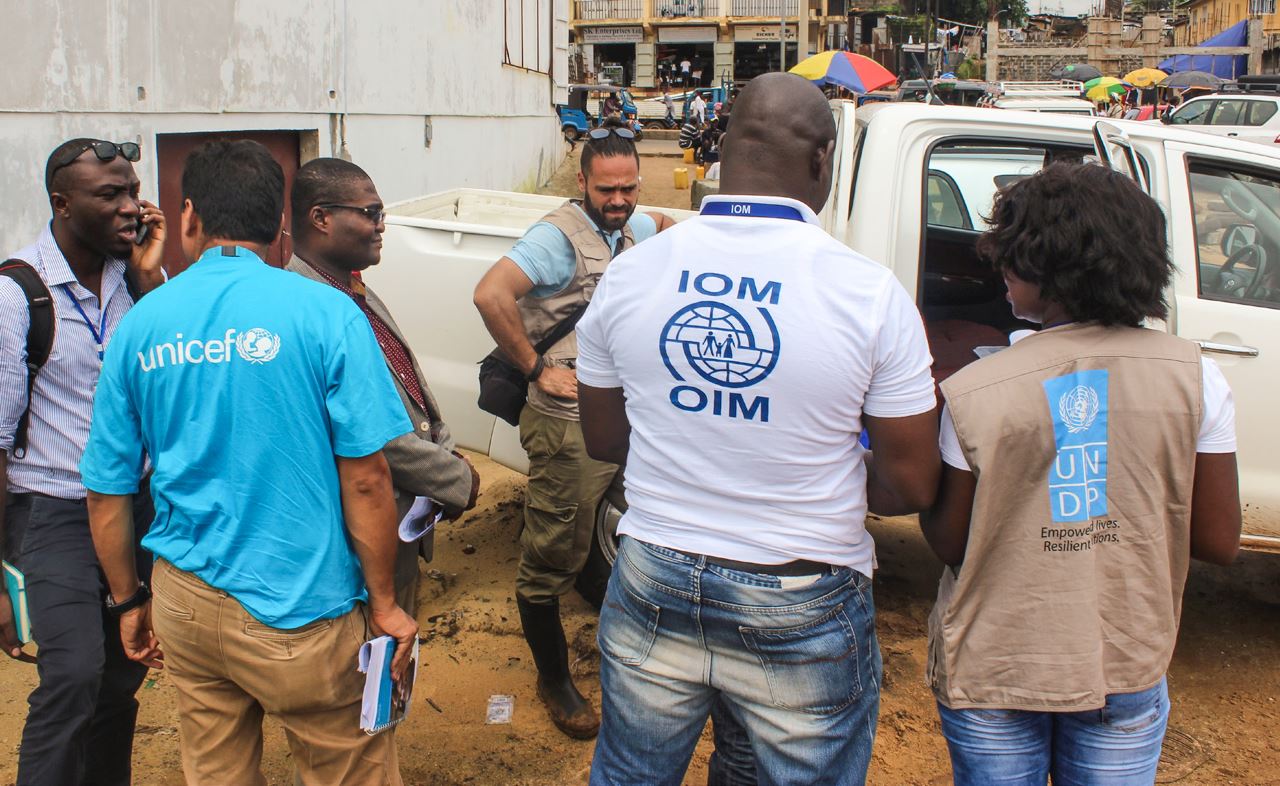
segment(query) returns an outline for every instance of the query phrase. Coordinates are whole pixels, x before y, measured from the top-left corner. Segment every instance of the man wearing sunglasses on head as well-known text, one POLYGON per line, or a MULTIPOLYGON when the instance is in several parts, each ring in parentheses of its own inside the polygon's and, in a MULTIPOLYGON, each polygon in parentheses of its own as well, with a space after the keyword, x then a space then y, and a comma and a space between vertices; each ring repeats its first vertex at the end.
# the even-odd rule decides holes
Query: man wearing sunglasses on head
MULTIPOLYGON (((157 206, 139 199, 140 184, 132 164, 141 158, 138 144, 76 138, 57 146, 47 161, 44 180, 53 216, 33 244, 12 255, 26 265, 18 275, 38 274, 52 306, 52 342, 39 346, 46 293, 38 290, 30 301, 16 278, 0 276, 0 504, 0 537, 5 559, 24 573, 32 635, 38 648, 38 685, 29 698, 30 707, 19 750, 17 784, 129 784, 133 731, 138 704, 134 697, 147 668, 125 658, 116 619, 104 605, 106 590, 92 542, 78 464, 88 439, 93 398, 104 350, 134 299, 164 281, 161 260, 166 221, 157 206), (34 374, 27 366, 48 348, 48 361, 34 374)), ((9 657, 31 661, 18 639, 8 592, 0 592, 0 645, 9 657)), ((150 504, 144 489, 135 503, 141 535, 149 519, 150 504)))
POLYGON ((571 200, 533 225, 508 253, 489 270, 476 287, 473 300, 495 342, 528 379, 528 401, 520 416, 520 437, 530 463, 516 590, 523 630, 538 670, 538 693, 557 727, 572 738, 594 738, 599 725, 598 715, 572 682, 558 600, 572 588, 587 558, 596 508, 618 467, 589 459, 586 453, 577 411, 576 336, 572 330, 540 356, 533 347, 565 321, 576 319, 586 307, 606 266, 616 255, 672 225, 672 219, 659 213, 634 214, 639 188, 639 159, 632 132, 614 117, 590 132, 582 153, 578 182, 584 198, 571 200))
POLYGON ((396 322, 380 298, 364 284, 360 272, 380 262, 385 213, 383 202, 370 176, 356 164, 337 158, 318 158, 302 166, 295 175, 291 193, 294 254, 285 269, 338 289, 354 301, 371 325, 414 431, 394 439, 382 449, 389 465, 396 496, 397 520, 403 522, 411 511, 412 535, 428 530, 412 542, 401 542, 397 553, 395 584, 398 604, 412 615, 415 608, 419 575, 418 555, 431 560, 436 519, 455 520, 476 504, 480 478, 468 460, 454 450, 454 441, 423 375, 396 322))

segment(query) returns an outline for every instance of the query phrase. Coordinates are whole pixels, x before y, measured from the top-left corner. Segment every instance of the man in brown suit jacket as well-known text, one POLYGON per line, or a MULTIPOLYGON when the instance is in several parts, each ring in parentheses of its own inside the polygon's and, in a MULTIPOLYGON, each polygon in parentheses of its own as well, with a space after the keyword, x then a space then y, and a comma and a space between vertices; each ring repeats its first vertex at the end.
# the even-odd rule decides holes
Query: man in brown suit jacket
MULTIPOLYGON (((391 441, 383 451, 391 469, 399 519, 403 519, 418 497, 428 498, 436 504, 428 520, 440 509, 445 519, 453 520, 475 505, 480 477, 468 461, 454 450, 454 443, 421 370, 390 313, 375 293, 364 286, 359 272, 380 262, 385 213, 381 199, 370 177, 357 165, 334 157, 311 160, 297 171, 291 191, 291 220, 294 254, 285 268, 337 288, 352 297, 371 322, 398 392, 416 431, 391 441)), ((417 555, 431 559, 433 532, 416 543, 402 544, 396 564, 396 594, 401 606, 412 613, 419 575, 417 555)))

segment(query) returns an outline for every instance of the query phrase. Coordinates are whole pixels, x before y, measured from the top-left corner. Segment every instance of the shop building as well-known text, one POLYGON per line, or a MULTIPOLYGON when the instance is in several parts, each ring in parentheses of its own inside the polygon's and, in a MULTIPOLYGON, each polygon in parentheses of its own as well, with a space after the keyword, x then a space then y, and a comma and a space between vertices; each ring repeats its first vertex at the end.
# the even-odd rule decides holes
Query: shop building
POLYGON ((791 67, 804 56, 844 45, 848 22, 845 0, 571 0, 570 36, 588 72, 597 80, 643 90, 717 85, 723 82, 744 82, 760 74, 784 69, 791 67))

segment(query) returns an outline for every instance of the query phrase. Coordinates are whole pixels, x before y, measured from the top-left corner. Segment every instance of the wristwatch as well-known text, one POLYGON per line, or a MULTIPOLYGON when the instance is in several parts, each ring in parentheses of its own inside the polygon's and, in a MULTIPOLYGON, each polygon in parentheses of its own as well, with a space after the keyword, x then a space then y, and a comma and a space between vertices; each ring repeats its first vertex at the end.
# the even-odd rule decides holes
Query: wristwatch
POLYGON ((129 598, 119 603, 114 602, 113 598, 109 592, 105 604, 108 612, 115 617, 120 617, 125 613, 141 606, 151 599, 151 592, 146 583, 140 581, 137 591, 129 598))
POLYGON ((538 355, 534 365, 530 372, 526 376, 526 380, 529 382, 534 382, 539 378, 545 367, 545 360, 542 355, 538 355))

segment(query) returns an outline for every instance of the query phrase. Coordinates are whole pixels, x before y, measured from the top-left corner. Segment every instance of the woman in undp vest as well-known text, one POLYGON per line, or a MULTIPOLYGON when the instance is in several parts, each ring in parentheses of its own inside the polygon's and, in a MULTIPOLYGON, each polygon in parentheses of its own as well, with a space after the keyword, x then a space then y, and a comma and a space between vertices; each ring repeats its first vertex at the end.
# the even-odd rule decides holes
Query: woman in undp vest
POLYGON ((1001 192, 977 251, 1003 274, 1015 316, 1041 325, 1040 331, 961 370, 941 385, 946 401, 940 435, 944 471, 938 501, 921 519, 925 537, 946 566, 929 626, 928 680, 934 690, 957 784, 1066 784, 1153 784, 1169 711, 1165 674, 1174 648, 1189 557, 1229 565, 1237 554, 1241 521, 1235 458, 1234 413, 1230 391, 1217 366, 1192 342, 1141 326, 1145 319, 1165 319, 1173 266, 1166 253, 1166 223, 1159 206, 1126 177, 1103 166, 1057 163, 1001 192))

